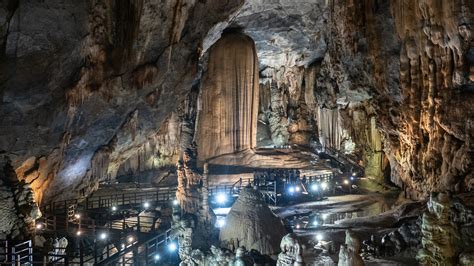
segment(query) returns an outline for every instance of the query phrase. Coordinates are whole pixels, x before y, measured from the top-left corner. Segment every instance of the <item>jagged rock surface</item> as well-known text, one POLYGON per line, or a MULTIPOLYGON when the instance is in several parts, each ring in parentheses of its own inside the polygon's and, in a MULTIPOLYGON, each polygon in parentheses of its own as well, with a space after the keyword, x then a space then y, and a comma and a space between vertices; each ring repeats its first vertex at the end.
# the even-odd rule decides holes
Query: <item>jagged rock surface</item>
POLYGON ((8 0, 0 3, 0 74, 2 105, 0 112, 0 151, 11 157, 19 178, 31 184, 37 200, 43 202, 89 193, 97 187, 99 181, 113 178, 120 168, 140 169, 176 163, 175 138, 172 113, 190 90, 198 69, 198 62, 203 40, 210 28, 235 11, 244 1, 184 1, 180 0, 158 1, 118 1, 107 4, 102 1, 55 1, 37 2, 8 0))
POLYGON ((41 213, 34 199, 33 191, 29 185, 19 181, 9 161, 0 163, 0 218, 0 240, 23 240, 31 236, 31 234, 35 229, 35 220, 41 217, 41 213))

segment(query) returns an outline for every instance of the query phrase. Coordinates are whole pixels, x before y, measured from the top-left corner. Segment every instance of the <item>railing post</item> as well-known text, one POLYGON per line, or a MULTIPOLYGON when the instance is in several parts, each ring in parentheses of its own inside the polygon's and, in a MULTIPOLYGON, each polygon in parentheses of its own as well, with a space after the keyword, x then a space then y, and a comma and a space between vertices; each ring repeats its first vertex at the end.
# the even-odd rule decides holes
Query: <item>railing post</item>
POLYGON ((137 239, 141 238, 140 237, 141 226, 140 225, 140 217, 141 216, 137 215, 137 239))
POLYGON ((79 245, 79 253, 80 259, 79 257, 80 265, 84 265, 84 255, 83 244, 80 240, 79 245))
POLYGON ((29 258, 29 262, 30 262, 32 266, 33 264, 33 251, 32 242, 33 241, 29 240, 28 243, 29 258))
MULTIPOLYGON (((94 252, 93 250, 94 254, 94 265, 96 265, 98 260, 97 259, 97 241, 98 240, 94 239, 94 252)), ((94 236, 96 237, 98 236, 95 236, 95 233, 94 236)))

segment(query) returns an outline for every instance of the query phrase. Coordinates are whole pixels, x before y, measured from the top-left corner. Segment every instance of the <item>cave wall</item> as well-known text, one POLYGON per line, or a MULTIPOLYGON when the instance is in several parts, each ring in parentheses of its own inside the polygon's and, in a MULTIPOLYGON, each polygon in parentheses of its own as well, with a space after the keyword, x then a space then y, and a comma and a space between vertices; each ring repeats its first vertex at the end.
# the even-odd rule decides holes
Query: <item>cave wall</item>
POLYGON ((303 66, 283 66, 277 69, 267 67, 260 72, 260 95, 259 120, 263 122, 261 131, 269 131, 269 140, 263 139, 268 142, 261 145, 279 146, 291 144, 308 145, 315 138, 316 118, 316 101, 313 88, 314 80, 309 80, 315 76, 308 77, 308 85, 304 82, 306 70, 303 66))
POLYGON ((235 152, 256 147, 258 105, 259 101, 258 64, 256 51, 253 39, 243 34, 235 32, 225 34, 210 48, 207 69, 202 78, 196 135, 197 150, 198 158, 201 162, 216 156, 235 152))
POLYGON ((373 172, 375 161, 385 161, 377 157, 379 136, 373 129, 373 122, 381 133, 380 138, 391 169, 391 181, 403 188, 407 196, 414 198, 424 198, 429 191, 447 191, 460 192, 473 189, 472 147, 473 130, 472 125, 473 110, 471 106, 473 98, 470 53, 472 49, 471 33, 473 13, 473 3, 464 1, 395 1, 385 2, 372 0, 360 1, 329 0, 330 18, 328 32, 328 50, 317 75, 316 93, 319 105, 332 109, 337 108, 342 118, 343 128, 349 131, 358 149, 364 148, 356 132, 364 132, 370 136, 366 156, 367 170, 373 172), (360 119, 362 111, 367 119, 360 119))
POLYGON ((46 202, 52 199, 58 200, 87 194, 97 188, 99 181, 113 178, 120 168, 142 169, 155 164, 149 162, 147 156, 162 158, 157 164, 167 164, 168 159, 176 154, 177 145, 170 145, 173 120, 172 114, 185 99, 198 73, 198 65, 203 39, 212 27, 225 19, 242 5, 243 1, 146 0, 108 1, 21 1, 9 0, 0 4, 0 37, 1 43, 0 78, 2 102, 0 113, 0 154, 10 158, 19 178, 31 184, 38 202, 46 202))

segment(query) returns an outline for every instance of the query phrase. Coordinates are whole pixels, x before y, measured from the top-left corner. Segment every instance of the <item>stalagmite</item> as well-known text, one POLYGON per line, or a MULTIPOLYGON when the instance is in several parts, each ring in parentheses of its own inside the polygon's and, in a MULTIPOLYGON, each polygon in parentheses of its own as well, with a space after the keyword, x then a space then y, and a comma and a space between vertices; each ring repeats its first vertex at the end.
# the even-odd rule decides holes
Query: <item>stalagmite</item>
POLYGON ((219 238, 222 246, 231 250, 235 250, 239 247, 244 247, 249 250, 255 249, 263 254, 277 254, 280 250, 280 239, 287 233, 280 219, 274 215, 274 214, 263 200, 261 193, 251 188, 244 188, 240 193, 239 197, 232 207, 226 219, 226 224, 221 230, 219 238), (273 226, 267 226, 271 224, 273 226))
POLYGON ((278 256, 277 266, 304 266, 305 264, 303 260, 302 253, 302 248, 295 234, 291 233, 284 236, 281 241, 280 247, 282 251, 278 256))
POLYGON ((202 93, 200 101, 200 110, 197 135, 198 159, 203 161, 218 155, 236 152, 255 147, 256 143, 256 137, 258 106, 258 94, 259 90, 258 77, 258 62, 255 47, 252 39, 240 33, 227 33, 212 47, 209 53, 208 69, 203 78, 202 85, 202 93))
POLYGON ((361 244, 359 239, 354 233, 354 232, 349 229, 346 232, 345 244, 340 247, 338 266, 361 266, 365 265, 364 261, 360 255, 361 249, 361 244))

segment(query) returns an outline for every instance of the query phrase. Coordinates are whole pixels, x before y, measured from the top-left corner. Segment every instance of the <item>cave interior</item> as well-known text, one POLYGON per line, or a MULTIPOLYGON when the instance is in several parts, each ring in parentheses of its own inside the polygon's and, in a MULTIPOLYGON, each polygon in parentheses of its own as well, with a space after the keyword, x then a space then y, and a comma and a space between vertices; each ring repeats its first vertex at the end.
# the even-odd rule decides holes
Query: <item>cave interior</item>
POLYGON ((474 0, 227 0, 92 0, 88 1, 60 0, 29 1, 7 0, 0 2, 0 232, 0 265, 279 265, 474 265, 474 0))

